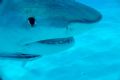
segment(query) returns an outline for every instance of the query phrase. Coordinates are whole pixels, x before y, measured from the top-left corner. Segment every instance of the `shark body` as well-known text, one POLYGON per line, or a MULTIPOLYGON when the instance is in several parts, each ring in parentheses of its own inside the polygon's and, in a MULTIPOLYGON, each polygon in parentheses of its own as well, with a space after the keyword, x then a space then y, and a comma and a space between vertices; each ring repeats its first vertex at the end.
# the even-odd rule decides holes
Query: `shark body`
POLYGON ((90 29, 99 21, 100 21, 102 17, 100 13, 94 9, 81 3, 79 3, 73 0, 5 0, 1 2, 0 3, 0 55, 3 55, 0 57, 11 57, 12 54, 14 58, 17 54, 20 55, 20 53, 24 59, 23 55, 34 55, 32 56, 38 55, 42 56, 50 54, 58 53, 59 52, 67 49, 73 46, 74 42, 74 35, 80 34, 90 29), (77 23, 80 25, 78 26, 73 26, 71 25, 75 24, 77 23))

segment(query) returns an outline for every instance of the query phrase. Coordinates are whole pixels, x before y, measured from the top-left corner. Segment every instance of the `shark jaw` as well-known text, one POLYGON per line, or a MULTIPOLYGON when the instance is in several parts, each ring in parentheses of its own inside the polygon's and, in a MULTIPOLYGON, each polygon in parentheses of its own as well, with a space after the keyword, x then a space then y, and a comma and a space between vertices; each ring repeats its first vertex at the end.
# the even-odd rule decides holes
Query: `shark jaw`
POLYGON ((45 55, 47 55, 57 53, 61 51, 65 50, 73 46, 74 44, 74 38, 72 37, 68 37, 66 38, 60 38, 50 39, 40 40, 35 42, 24 44, 24 49, 18 52, 8 53, 4 53, 0 54, 0 58, 3 59, 18 60, 33 60, 41 57, 45 55))
POLYGON ((74 38, 72 37, 69 37, 65 38, 60 38, 50 39, 40 40, 35 42, 24 44, 24 47, 21 48, 25 48, 24 49, 18 52, 12 53, 4 53, 0 54, 0 58, 8 59, 12 59, 15 60, 13 59, 20 60, 34 60, 34 59, 42 57, 42 56, 51 54, 58 53, 61 51, 68 49, 74 45, 74 38))
POLYGON ((22 51, 21 49, 22 53, 24 53, 33 54, 42 56, 46 55, 50 55, 53 54, 58 53, 67 49, 71 48, 74 44, 74 38, 72 37, 69 37, 65 38, 56 38, 48 39, 40 40, 33 42, 28 43, 23 45, 22 49, 23 47, 22 51))

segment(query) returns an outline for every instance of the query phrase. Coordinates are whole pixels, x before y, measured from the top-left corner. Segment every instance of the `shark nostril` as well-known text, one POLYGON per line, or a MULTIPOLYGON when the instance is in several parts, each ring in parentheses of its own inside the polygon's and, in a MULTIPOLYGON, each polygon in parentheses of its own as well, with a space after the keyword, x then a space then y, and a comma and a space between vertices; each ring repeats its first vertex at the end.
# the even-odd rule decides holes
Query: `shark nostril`
POLYGON ((35 18, 33 17, 29 17, 28 20, 29 24, 33 27, 35 24, 35 18))

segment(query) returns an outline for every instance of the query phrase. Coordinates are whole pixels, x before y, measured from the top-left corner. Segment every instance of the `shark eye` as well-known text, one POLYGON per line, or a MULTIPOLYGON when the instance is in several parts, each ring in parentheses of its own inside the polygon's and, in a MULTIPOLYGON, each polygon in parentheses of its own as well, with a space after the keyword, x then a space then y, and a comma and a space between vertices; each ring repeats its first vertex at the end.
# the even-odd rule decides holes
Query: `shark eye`
POLYGON ((35 18, 34 17, 30 17, 29 16, 28 21, 32 28, 35 24, 35 18))

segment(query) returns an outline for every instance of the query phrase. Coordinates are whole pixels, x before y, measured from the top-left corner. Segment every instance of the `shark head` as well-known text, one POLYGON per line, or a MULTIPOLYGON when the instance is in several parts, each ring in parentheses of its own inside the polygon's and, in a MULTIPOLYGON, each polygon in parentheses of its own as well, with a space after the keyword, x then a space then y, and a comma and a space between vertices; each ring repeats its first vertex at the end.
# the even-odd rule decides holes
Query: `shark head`
POLYGON ((4 0, 0 2, 0 53, 2 56, 11 55, 24 55, 40 55, 42 56, 57 53, 67 49, 73 46, 74 44, 74 39, 73 37, 78 34, 80 34, 92 28, 96 25, 98 21, 100 21, 102 16, 101 15, 99 12, 92 8, 81 3, 79 3, 73 0, 4 0), (79 24, 77 25, 73 26, 75 25, 73 24, 79 24))

